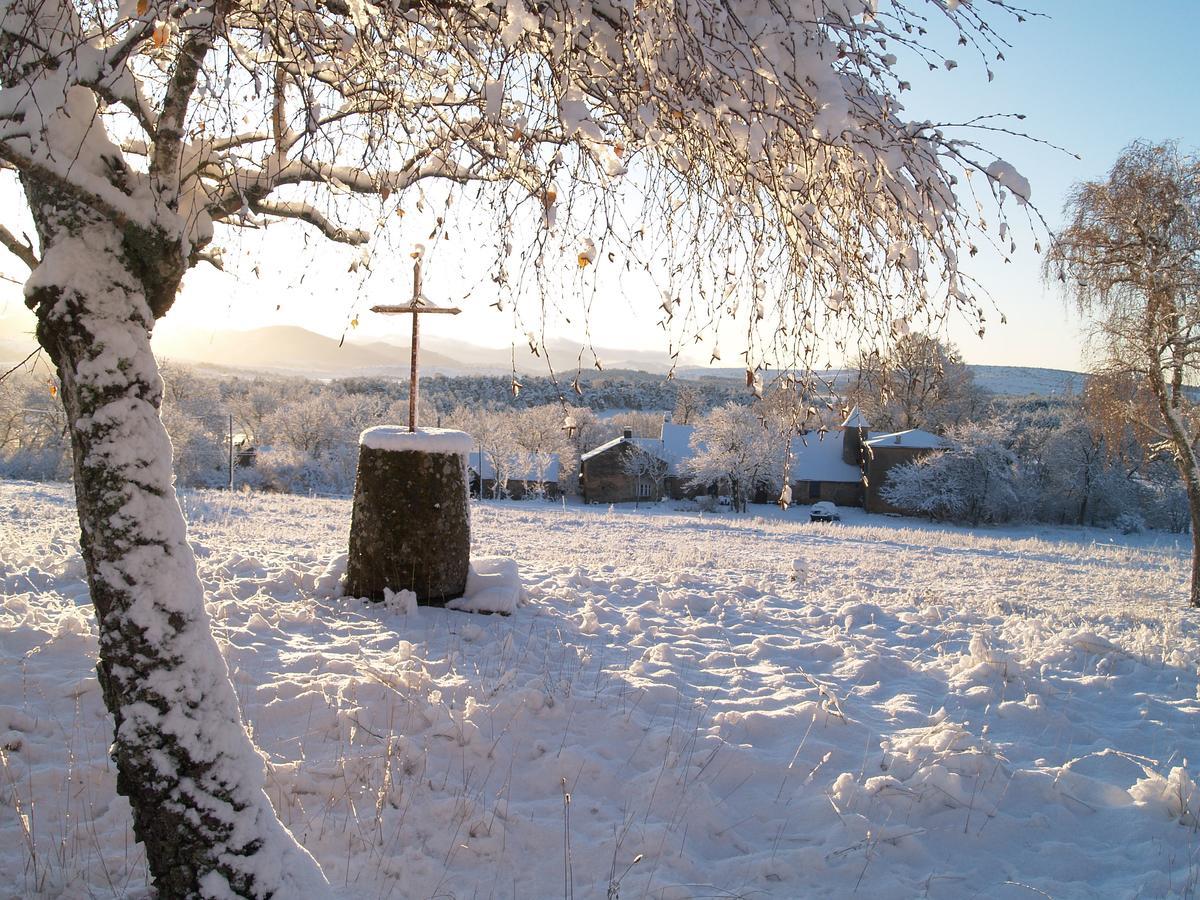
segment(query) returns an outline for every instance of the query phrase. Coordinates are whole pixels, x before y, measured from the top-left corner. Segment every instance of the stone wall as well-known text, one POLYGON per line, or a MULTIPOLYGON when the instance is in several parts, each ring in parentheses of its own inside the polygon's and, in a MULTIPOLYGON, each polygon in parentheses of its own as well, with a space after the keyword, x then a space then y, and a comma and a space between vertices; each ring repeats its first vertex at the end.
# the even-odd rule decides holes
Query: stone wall
MULTIPOLYGON (((643 480, 651 485, 651 495, 639 497, 634 477, 624 470, 624 459, 633 450, 630 444, 621 443, 581 462, 581 495, 585 503, 616 503, 641 501, 645 502, 658 501, 665 490, 665 478, 643 480)), ((667 464, 661 463, 664 472, 667 464)))

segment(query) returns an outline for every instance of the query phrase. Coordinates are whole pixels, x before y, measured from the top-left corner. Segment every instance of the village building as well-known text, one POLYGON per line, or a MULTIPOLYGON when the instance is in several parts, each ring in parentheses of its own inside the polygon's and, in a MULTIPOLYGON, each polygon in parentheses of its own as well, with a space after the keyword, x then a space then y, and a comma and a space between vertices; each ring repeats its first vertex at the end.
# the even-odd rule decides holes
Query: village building
MULTIPOLYGON (((889 433, 873 432, 865 415, 855 406, 836 430, 807 432, 792 438, 790 449, 790 475, 793 503, 809 504, 827 500, 844 507, 864 507, 868 512, 891 513, 907 512, 886 501, 881 493, 890 469, 948 445, 942 437, 917 429, 889 433)), ((690 442, 695 427, 664 422, 659 439, 634 437, 628 428, 618 437, 581 456, 581 496, 586 503, 609 503, 691 498, 715 491, 715 486, 691 484, 684 465, 695 451, 690 442)), ((776 484, 755 486, 756 503, 777 496, 781 486, 776 484)))
MULTIPOLYGON (((556 499, 561 496, 560 473, 561 468, 558 454, 550 454, 544 471, 538 471, 536 464, 527 463, 523 471, 515 471, 507 478, 504 495, 512 499, 524 499, 530 496, 541 496, 547 499, 556 499)), ((471 493, 482 498, 497 497, 496 470, 490 453, 476 451, 470 454, 468 465, 468 475, 471 493)))
POLYGON ((662 439, 634 437, 631 428, 625 427, 621 436, 605 443, 582 455, 580 465, 580 494, 585 503, 607 503, 657 501, 662 498, 670 469, 667 461, 662 439))
POLYGON ((868 512, 910 514, 912 510, 906 510, 887 501, 882 495, 882 488, 886 483, 888 472, 896 466, 913 461, 933 451, 946 448, 947 441, 935 434, 917 428, 903 431, 872 436, 864 442, 867 478, 863 505, 868 512))
POLYGON ((871 431, 868 420, 858 407, 854 407, 836 431, 823 434, 811 433, 793 438, 792 451, 793 501, 798 503, 830 501, 840 506, 858 506, 875 513, 910 513, 888 502, 882 495, 888 472, 897 465, 913 461, 925 454, 947 446, 947 442, 938 435, 918 429, 887 433, 871 431))

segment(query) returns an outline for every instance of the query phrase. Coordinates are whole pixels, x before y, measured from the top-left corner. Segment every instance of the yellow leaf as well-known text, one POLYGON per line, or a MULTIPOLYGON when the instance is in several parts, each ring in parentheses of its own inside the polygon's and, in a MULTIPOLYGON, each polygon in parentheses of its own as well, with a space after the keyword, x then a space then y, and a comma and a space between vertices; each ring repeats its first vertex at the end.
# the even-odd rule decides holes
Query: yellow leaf
POLYGON ((402 218, 405 216, 405 212, 403 208, 397 208, 396 213, 398 217, 402 218))
POLYGON ((153 45, 157 48, 162 48, 168 41, 170 34, 170 28, 169 23, 161 22, 156 25, 153 34, 153 45))
POLYGON ((544 198, 544 205, 548 208, 554 204, 558 195, 554 188, 548 188, 545 193, 544 198))
POLYGON ((149 11, 149 0, 138 0, 136 8, 136 13, 138 17, 144 16, 149 11))
POLYGON ((353 328, 357 328, 359 323, 357 316, 351 320, 350 325, 353 328))
POLYGON ((578 256, 578 264, 580 268, 584 268, 592 262, 591 258, 585 253, 580 253, 578 256))
POLYGON ((56 397, 58 392, 57 387, 53 382, 49 382, 49 392, 52 397, 56 397))

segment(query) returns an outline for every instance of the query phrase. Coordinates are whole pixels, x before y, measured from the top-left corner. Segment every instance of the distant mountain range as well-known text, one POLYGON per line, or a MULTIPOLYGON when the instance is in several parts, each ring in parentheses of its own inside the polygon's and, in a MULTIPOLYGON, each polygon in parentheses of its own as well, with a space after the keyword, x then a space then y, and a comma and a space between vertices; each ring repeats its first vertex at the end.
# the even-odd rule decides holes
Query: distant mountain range
MULTIPOLYGON (((407 376, 411 351, 407 339, 395 338, 363 342, 348 338, 342 342, 295 326, 272 326, 246 331, 219 331, 206 334, 165 333, 154 337, 155 353, 164 358, 228 368, 238 368, 285 374, 308 374, 320 377, 371 376, 407 376)), ((489 348, 430 335, 421 337, 420 363, 422 375, 509 374, 515 368, 521 374, 547 374, 546 359, 534 355, 526 345, 513 348, 489 348)), ((595 348, 604 371, 633 370, 664 375, 670 367, 663 353, 595 348)), ((597 371, 592 351, 566 341, 550 341, 549 356, 557 371, 571 371, 578 367, 593 372, 597 371)))
MULTIPOLYGON (((246 369, 283 374, 324 376, 371 375, 396 375, 408 373, 410 348, 379 341, 363 343, 342 342, 295 326, 269 326, 247 331, 220 331, 209 333, 167 333, 155 336, 153 344, 156 355, 168 359, 226 368, 246 369)), ((462 369, 461 362, 422 345, 421 359, 423 371, 430 373, 462 369)))
MULTIPOLYGON (((324 378, 356 376, 406 377, 411 349, 400 338, 361 342, 348 339, 343 342, 294 326, 279 325, 244 331, 225 330, 212 332, 162 333, 154 337, 154 350, 162 358, 220 368, 324 378)), ((546 360, 532 354, 528 347, 487 348, 431 336, 421 342, 421 370, 423 374, 466 375, 509 374, 515 366, 520 374, 547 375, 546 360)), ((671 369, 666 354, 648 351, 594 348, 603 369, 596 369, 592 350, 558 339, 549 345, 550 360, 560 375, 580 368, 588 379, 606 374, 648 378, 662 377, 671 369)), ((979 365, 972 365, 978 385, 999 395, 1059 396, 1081 392, 1085 376, 1081 373, 1056 369, 979 365)), ((0 329, 0 363, 20 360, 35 347, 32 336, 8 327, 0 329)), ((742 369, 687 366, 675 370, 676 377, 690 379, 705 378, 742 379, 742 369)), ((842 369, 824 374, 839 387, 851 373, 842 369)))

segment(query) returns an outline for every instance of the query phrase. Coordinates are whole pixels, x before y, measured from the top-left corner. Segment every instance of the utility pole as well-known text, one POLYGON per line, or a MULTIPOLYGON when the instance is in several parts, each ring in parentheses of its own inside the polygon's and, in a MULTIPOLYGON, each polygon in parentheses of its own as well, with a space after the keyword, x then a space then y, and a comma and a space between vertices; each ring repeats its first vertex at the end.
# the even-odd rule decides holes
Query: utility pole
POLYGON ((228 416, 228 488, 231 492, 233 488, 233 418, 231 413, 228 416))

